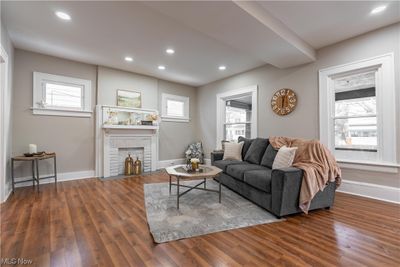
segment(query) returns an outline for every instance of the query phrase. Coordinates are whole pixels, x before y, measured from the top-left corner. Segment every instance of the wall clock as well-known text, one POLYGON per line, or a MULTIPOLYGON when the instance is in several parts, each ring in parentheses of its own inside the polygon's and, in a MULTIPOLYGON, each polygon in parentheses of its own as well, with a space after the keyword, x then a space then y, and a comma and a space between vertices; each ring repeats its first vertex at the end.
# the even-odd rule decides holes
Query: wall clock
POLYGON ((273 111, 277 114, 281 116, 284 116, 290 113, 295 109, 297 102, 297 97, 294 91, 290 89, 286 88, 284 88, 275 92, 271 100, 271 107, 273 111))

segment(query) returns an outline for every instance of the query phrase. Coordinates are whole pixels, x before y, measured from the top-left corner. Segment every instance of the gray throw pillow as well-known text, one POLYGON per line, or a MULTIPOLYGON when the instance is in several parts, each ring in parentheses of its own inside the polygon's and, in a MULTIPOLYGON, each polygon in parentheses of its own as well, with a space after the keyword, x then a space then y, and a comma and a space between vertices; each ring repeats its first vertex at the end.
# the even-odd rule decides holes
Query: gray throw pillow
POLYGON ((269 144, 265 152, 260 165, 267 167, 272 169, 272 166, 276 156, 278 152, 278 150, 275 150, 271 144, 269 144))
POLYGON ((238 143, 243 142, 244 142, 242 150, 242 159, 244 160, 246 154, 251 144, 255 139, 251 139, 240 136, 238 139, 238 143))
POLYGON ((256 138, 251 144, 249 148, 246 153, 245 158, 244 158, 247 162, 255 164, 260 164, 262 158, 269 143, 269 139, 260 138, 256 138))

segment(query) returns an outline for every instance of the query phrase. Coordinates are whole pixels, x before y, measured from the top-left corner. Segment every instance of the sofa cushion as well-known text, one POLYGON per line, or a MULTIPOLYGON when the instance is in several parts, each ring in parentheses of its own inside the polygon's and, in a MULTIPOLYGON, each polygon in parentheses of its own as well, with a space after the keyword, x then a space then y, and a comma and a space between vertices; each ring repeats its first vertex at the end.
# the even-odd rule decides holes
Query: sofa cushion
POLYGON ((271 144, 269 144, 264 154, 260 165, 267 167, 272 169, 272 166, 275 158, 278 152, 278 150, 275 150, 271 144))
POLYGON ((244 142, 242 150, 242 159, 244 160, 246 153, 248 150, 251 144, 255 139, 250 139, 240 136, 238 139, 239 144, 240 142, 244 142))
POLYGON ((219 168, 223 171, 226 172, 226 168, 230 165, 235 164, 249 164, 247 163, 242 161, 236 160, 218 160, 213 162, 213 165, 219 168))
POLYGON ((273 163, 272 169, 276 169, 285 168, 292 166, 293 160, 294 160, 297 149, 297 147, 290 147, 282 146, 279 150, 273 163))
POLYGON ((256 164, 260 164, 262 158, 269 143, 269 139, 260 138, 256 138, 251 144, 249 148, 246 153, 244 160, 250 163, 256 164))
POLYGON ((244 182, 254 187, 267 193, 271 193, 271 178, 272 170, 270 169, 265 168, 261 170, 251 170, 244 173, 244 182))
POLYGON ((226 169, 226 173, 236 179, 243 181, 244 177, 244 173, 251 170, 259 170, 264 169, 266 168, 259 165, 254 164, 250 164, 246 163, 248 164, 237 164, 229 165, 226 169))
POLYGON ((224 153, 223 160, 237 160, 242 161, 242 155, 241 155, 244 142, 234 143, 226 142, 224 148, 224 153))

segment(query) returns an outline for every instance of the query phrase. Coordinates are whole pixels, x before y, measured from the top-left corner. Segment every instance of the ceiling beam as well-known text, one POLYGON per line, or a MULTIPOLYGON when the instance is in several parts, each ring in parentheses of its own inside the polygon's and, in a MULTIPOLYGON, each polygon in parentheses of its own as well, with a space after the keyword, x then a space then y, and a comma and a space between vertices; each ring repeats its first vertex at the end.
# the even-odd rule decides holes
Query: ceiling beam
POLYGON ((268 11, 264 8, 258 3, 253 1, 238 1, 234 0, 233 2, 242 9, 276 34, 289 43, 298 50, 311 60, 314 61, 316 60, 316 52, 312 46, 311 46, 303 40, 294 32, 289 28, 282 22, 276 18, 268 11))

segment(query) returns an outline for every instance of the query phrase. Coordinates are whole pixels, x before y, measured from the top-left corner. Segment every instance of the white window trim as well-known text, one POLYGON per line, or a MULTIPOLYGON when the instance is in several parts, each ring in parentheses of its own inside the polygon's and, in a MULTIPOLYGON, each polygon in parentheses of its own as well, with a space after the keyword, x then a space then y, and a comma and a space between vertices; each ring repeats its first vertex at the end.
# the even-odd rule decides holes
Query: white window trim
POLYGON ((189 97, 183 96, 175 95, 164 93, 162 93, 162 99, 161 105, 162 105, 161 109, 162 111, 161 115, 162 121, 179 122, 189 122, 190 120, 189 114, 190 108, 189 103, 190 105, 190 101, 189 97), (167 114, 167 100, 171 100, 184 102, 184 116, 182 117, 175 116, 171 116, 167 114))
POLYGON ((32 110, 34 115, 66 116, 77 117, 91 117, 92 113, 92 96, 91 81, 89 80, 82 79, 64 76, 44 73, 38 72, 33 72, 33 99, 32 110), (72 84, 83 87, 83 109, 81 110, 68 109, 58 108, 54 108, 50 107, 46 108, 41 107, 39 103, 43 100, 43 81, 53 81, 57 83, 61 83, 72 84))
POLYGON ((257 129, 258 129, 257 125, 258 119, 258 85, 252 85, 246 87, 237 89, 222 93, 216 95, 216 102, 217 106, 216 109, 217 113, 216 126, 216 148, 219 149, 222 147, 221 142, 224 138, 223 130, 223 126, 225 122, 225 111, 226 101, 234 97, 246 96, 251 94, 252 98, 252 107, 251 130, 251 138, 256 138, 258 134, 257 129))
POLYGON ((319 73, 319 82, 320 138, 321 142, 333 151, 334 147, 334 135, 332 135, 334 125, 332 115, 334 95, 332 83, 335 76, 345 73, 357 72, 357 70, 370 68, 377 70, 376 77, 377 113, 378 125, 378 135, 380 135, 378 142, 378 148, 381 152, 380 156, 381 162, 370 162, 356 161, 344 159, 336 159, 343 167, 348 168, 359 169, 388 172, 397 172, 399 165, 396 159, 396 123, 394 71, 394 53, 389 53, 380 56, 353 62, 320 70, 319 73), (384 131, 382 127, 386 127, 384 131))

